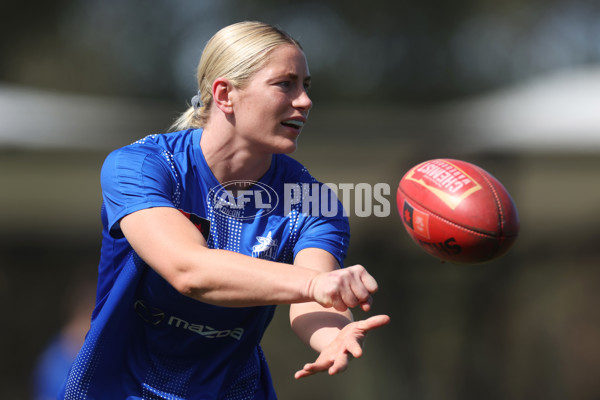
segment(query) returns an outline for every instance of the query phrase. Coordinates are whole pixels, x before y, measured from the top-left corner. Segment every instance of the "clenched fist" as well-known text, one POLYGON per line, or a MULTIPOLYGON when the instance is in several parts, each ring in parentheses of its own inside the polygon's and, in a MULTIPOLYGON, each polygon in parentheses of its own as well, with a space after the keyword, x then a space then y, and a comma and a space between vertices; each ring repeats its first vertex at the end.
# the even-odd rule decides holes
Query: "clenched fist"
POLYGON ((359 265, 349 267, 316 275, 311 281, 309 285, 309 296, 322 306, 328 308, 332 307, 339 311, 343 311, 360 305, 363 311, 369 311, 371 306, 372 300, 371 294, 375 293, 378 289, 377 282, 366 270, 363 266, 359 265))

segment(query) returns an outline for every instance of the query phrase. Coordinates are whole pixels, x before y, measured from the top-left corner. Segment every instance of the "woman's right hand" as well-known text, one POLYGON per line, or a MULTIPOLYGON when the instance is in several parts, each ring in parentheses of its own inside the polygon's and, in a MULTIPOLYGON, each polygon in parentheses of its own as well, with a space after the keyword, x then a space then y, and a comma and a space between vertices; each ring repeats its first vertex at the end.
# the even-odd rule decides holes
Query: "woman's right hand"
POLYGON ((366 312, 370 310, 372 299, 371 295, 379 289, 376 281, 367 271, 362 265, 355 265, 353 266, 344 268, 318 274, 311 280, 309 288, 309 296, 322 306, 328 308, 332 307, 339 311, 342 311, 359 306, 366 312))

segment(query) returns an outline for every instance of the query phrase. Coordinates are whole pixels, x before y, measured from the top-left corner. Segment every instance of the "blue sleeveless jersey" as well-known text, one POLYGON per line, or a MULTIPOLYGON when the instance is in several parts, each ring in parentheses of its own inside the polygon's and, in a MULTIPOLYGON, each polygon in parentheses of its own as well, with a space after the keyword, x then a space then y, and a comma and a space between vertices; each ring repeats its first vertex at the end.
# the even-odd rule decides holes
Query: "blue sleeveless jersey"
POLYGON ((103 236, 96 303, 90 330, 69 374, 60 396, 69 399, 216 399, 231 400, 276 398, 267 365, 259 345, 264 332, 273 316, 275 306, 232 308, 210 305, 182 295, 138 257, 121 233, 119 223, 121 218, 133 212, 150 207, 172 207, 180 210, 201 230, 210 248, 218 248, 289 264, 297 252, 306 248, 321 248, 333 254, 342 266, 350 236, 348 222, 336 197, 311 176, 302 165, 285 155, 274 155, 269 171, 248 190, 235 193, 231 190, 238 182, 219 183, 206 163, 200 147, 201 130, 189 130, 159 135, 152 135, 111 153, 105 161, 101 175, 103 198, 102 210, 103 236))

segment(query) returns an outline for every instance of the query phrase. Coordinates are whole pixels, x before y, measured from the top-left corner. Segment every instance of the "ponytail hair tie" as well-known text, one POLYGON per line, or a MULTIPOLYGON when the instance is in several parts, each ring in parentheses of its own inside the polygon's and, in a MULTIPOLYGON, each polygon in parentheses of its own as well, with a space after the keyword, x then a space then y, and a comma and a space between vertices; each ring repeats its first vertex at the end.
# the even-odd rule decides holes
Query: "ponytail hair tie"
POLYGON ((204 104, 201 99, 201 93, 199 89, 196 95, 192 97, 191 102, 192 107, 193 107, 195 112, 200 108, 204 106, 204 104))

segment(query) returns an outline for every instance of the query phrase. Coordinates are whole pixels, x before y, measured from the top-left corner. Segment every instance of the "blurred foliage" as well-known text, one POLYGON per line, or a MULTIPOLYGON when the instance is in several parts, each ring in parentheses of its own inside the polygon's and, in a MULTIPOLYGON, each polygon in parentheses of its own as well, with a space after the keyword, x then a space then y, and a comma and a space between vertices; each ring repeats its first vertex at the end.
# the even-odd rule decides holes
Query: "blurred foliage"
POLYGON ((315 79, 313 95, 317 100, 432 102, 482 91, 546 71, 600 61, 600 50, 593 39, 600 36, 600 6, 591 0, 514 0, 503 2, 484 0, 462 0, 450 2, 439 0, 372 0, 367 4, 332 0, 318 1, 226 0, 217 2, 191 0, 171 1, 67 0, 26 3, 10 0, 4 0, 1 6, 0 41, 0 80, 50 88, 105 94, 175 98, 187 98, 195 91, 194 70, 204 43, 220 27, 239 20, 255 19, 279 25, 303 42, 315 79))

